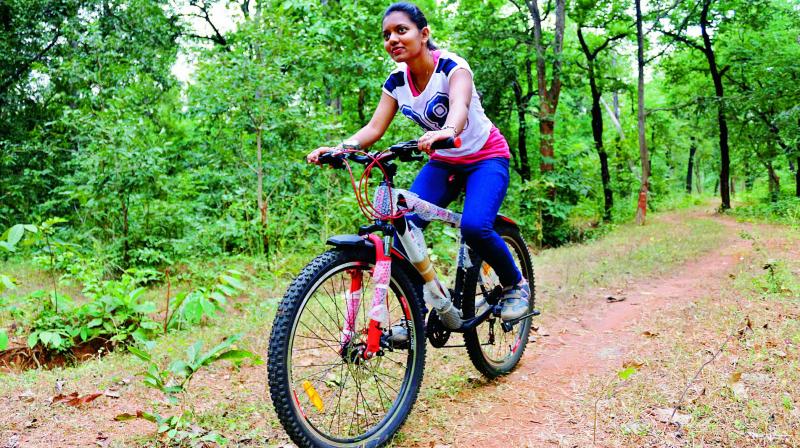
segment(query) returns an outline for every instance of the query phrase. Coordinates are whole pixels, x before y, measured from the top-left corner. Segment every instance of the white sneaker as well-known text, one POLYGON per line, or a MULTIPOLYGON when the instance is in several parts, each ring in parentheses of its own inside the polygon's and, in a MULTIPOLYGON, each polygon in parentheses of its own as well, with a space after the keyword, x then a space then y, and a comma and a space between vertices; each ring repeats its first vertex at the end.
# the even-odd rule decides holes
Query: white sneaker
POLYGON ((504 292, 501 299, 502 303, 501 317, 503 321, 513 320, 523 316, 529 312, 530 288, 526 280, 525 283, 518 284, 509 288, 504 288, 504 292))

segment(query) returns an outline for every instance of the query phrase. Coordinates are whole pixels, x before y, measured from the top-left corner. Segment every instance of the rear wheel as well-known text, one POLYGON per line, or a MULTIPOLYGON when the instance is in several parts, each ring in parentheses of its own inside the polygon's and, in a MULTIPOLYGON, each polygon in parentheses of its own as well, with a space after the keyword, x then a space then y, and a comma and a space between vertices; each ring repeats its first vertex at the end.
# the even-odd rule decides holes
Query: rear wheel
POLYGON ((398 344, 385 342, 378 354, 369 359, 364 359, 371 302, 375 288, 370 275, 374 262, 374 248, 342 248, 326 252, 308 264, 290 286, 279 307, 272 330, 269 349, 268 366, 271 397, 281 423, 294 442, 301 447, 343 447, 356 446, 375 447, 385 444, 405 421, 417 397, 422 380, 425 356, 425 343, 422 311, 412 283, 406 274, 394 264, 386 304, 394 330, 401 326, 408 334, 407 342, 398 344), (357 303, 354 333, 349 342, 343 344, 342 333, 348 312, 346 295, 355 283, 363 298, 357 303))
MULTIPOLYGON (((514 325, 507 333, 502 327, 502 320, 493 314, 490 319, 480 325, 475 329, 464 334, 465 343, 470 358, 475 368, 488 378, 493 378, 510 373, 517 365, 524 352, 531 328, 531 316, 514 325)), ((462 308, 465 319, 476 316, 476 303, 486 299, 491 291, 500 284, 497 274, 489 265, 473 254, 472 261, 474 266, 467 270, 464 281, 464 290, 462 308)), ((517 227, 506 223, 497 223, 495 229, 505 242, 522 274, 529 281, 531 292, 529 312, 534 309, 535 295, 533 267, 529 251, 517 227)))

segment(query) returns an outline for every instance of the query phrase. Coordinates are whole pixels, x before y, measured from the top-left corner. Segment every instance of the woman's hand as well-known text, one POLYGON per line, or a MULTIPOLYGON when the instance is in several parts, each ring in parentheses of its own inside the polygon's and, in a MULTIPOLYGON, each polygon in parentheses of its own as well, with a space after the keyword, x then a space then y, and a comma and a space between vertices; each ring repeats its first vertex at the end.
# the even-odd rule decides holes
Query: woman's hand
POLYGON ((338 148, 328 147, 320 147, 310 152, 307 156, 307 162, 320 165, 319 158, 322 154, 334 151, 338 148))
POLYGON ((419 150, 430 155, 435 151, 432 148, 433 143, 437 141, 444 140, 455 137, 455 130, 451 128, 446 128, 441 130, 426 132, 423 136, 418 139, 418 146, 419 150))

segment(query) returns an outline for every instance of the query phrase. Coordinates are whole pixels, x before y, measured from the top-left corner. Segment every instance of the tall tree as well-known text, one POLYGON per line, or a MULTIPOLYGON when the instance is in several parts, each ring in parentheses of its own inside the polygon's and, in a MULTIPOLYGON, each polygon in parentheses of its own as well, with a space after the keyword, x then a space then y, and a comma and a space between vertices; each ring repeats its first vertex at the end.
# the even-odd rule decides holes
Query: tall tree
POLYGON ((641 165, 641 181, 636 216, 636 223, 640 225, 644 225, 647 209, 647 199, 649 188, 650 161, 647 146, 645 131, 645 100, 644 67, 645 63, 644 54, 644 42, 642 16, 641 0, 635 0, 636 16, 637 52, 637 58, 638 80, 637 90, 638 108, 637 113, 638 137, 641 165))
POLYGON ((581 67, 586 71, 589 81, 592 102, 591 113, 591 121, 594 144, 599 158, 604 201, 604 220, 610 220, 613 207, 613 197, 607 152, 603 142, 603 116, 601 107, 602 89, 604 83, 602 68, 598 60, 600 53, 609 48, 612 43, 626 37, 630 34, 630 30, 625 9, 625 4, 620 2, 611 2, 591 1, 579 3, 572 11, 572 15, 577 23, 577 34, 582 52, 586 60, 586 65, 581 67), (586 36, 585 28, 601 29, 604 34, 586 36))
POLYGON ((554 139, 555 117, 562 86, 562 57, 564 37, 566 10, 566 0, 555 0, 555 8, 551 9, 552 3, 548 2, 543 15, 539 7, 538 0, 525 0, 533 24, 534 46, 536 53, 536 68, 539 103, 540 152, 541 156, 540 171, 544 173, 553 171, 554 155, 554 139), (555 19, 552 39, 549 43, 545 42, 542 25, 544 20, 551 12, 555 15, 555 19), (549 80, 547 66, 549 61, 551 66, 549 80))
POLYGON ((735 6, 724 0, 701 0, 689 2, 681 8, 676 9, 670 21, 672 28, 662 29, 662 33, 675 41, 680 43, 703 54, 706 60, 708 72, 713 84, 716 103, 720 157, 719 184, 722 210, 731 209, 730 188, 730 154, 728 121, 724 89, 723 76, 731 65, 720 65, 715 50, 715 39, 720 33, 720 28, 727 20, 735 20, 738 14, 728 14, 729 10, 735 6), (701 35, 700 42, 686 31, 694 27, 699 27, 701 35))

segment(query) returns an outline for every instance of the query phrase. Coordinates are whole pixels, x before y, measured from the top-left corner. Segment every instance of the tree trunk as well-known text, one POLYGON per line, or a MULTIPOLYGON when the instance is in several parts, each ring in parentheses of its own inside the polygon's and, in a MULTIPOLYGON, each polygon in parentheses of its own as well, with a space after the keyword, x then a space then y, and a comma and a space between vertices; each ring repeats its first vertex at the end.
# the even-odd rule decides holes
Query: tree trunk
POLYGON ((780 194, 780 180, 774 168, 772 161, 771 161, 766 164, 769 180, 769 186, 770 200, 775 203, 779 198, 780 194))
POLYGON ((800 156, 798 156, 795 167, 796 168, 795 172, 796 192, 796 197, 800 198, 800 156))
POLYGON ((540 156, 541 154, 540 171, 543 173, 553 171, 554 147, 553 145, 554 141, 553 135, 555 122, 553 116, 554 112, 551 105, 547 99, 540 100, 540 117, 539 121, 540 139, 540 156))
POLYGON ((730 165, 730 161, 728 141, 728 129, 725 112, 724 92, 722 81, 722 75, 719 70, 716 63, 714 49, 707 28, 709 24, 708 12, 712 0, 705 0, 701 14, 700 27, 704 45, 704 53, 707 59, 710 73, 713 82, 718 103, 717 114, 719 129, 720 162, 721 162, 719 179, 720 185, 721 209, 726 210, 731 208, 729 187, 730 165))
POLYGON ((686 180, 686 194, 692 194, 692 178, 694 159, 697 149, 696 145, 692 137, 692 142, 690 148, 690 152, 688 162, 688 166, 686 180))
POLYGON ((130 262, 129 253, 130 246, 129 237, 129 211, 127 197, 123 197, 121 201, 122 222, 123 226, 123 254, 122 252, 123 265, 125 268, 129 267, 130 262))
POLYGON ((364 108, 365 110, 365 103, 367 91, 364 87, 359 89, 357 109, 359 120, 360 125, 363 126, 367 124, 365 113, 364 108))
MULTIPOLYGON (((548 89, 545 53, 545 46, 542 40, 542 20, 537 0, 528 0, 527 3, 532 20, 533 18, 534 44, 537 55, 536 67, 539 98, 540 152, 542 159, 540 163, 540 171, 544 174, 553 170, 554 146, 553 136, 555 123, 555 118, 561 87, 561 74, 563 42, 566 10, 565 6, 566 0, 555 0, 555 25, 553 41, 548 47, 552 48, 554 60, 552 66, 551 81, 548 89)), ((554 189, 550 195, 555 196, 554 189)))
POLYGON ((524 97, 519 83, 514 82, 513 85, 517 110, 518 126, 518 135, 517 152, 519 159, 520 166, 518 171, 523 181, 530 181, 530 165, 527 153, 527 126, 526 122, 527 108, 527 102, 524 97))
MULTIPOLYGON (((597 53, 591 51, 584 38, 581 26, 579 26, 577 32, 582 49, 587 61, 587 72, 589 79, 592 100, 591 115, 591 124, 595 148, 598 154, 600 163, 602 185, 604 197, 604 212, 603 217, 604 221, 610 221, 613 204, 613 194, 610 184, 610 174, 608 164, 608 157, 603 144, 603 122, 601 104, 601 93, 596 80, 594 61, 597 53)), ((598 51, 603 47, 598 47, 598 51)))
POLYGON ((649 188, 649 158, 645 133, 645 107, 644 72, 644 55, 642 23, 641 0, 635 0, 636 12, 637 44, 638 89, 638 136, 641 164, 641 184, 639 194, 636 216, 636 221, 637 225, 644 225, 646 216, 647 204, 647 199, 649 188))
POLYGON ((257 203, 260 214, 260 218, 262 242, 262 248, 265 254, 269 254, 269 246, 267 220, 267 206, 263 191, 263 181, 264 175, 262 161, 262 143, 263 131, 260 125, 256 128, 257 146, 257 164, 256 168, 257 180, 257 203))
POLYGON ((602 186, 604 195, 604 220, 609 221, 613 207, 613 194, 610 183, 610 175, 608 163, 608 156, 603 145, 603 122, 600 101, 601 94, 597 86, 594 78, 593 63, 590 63, 589 68, 590 85, 592 93, 592 110, 591 108, 593 138, 600 162, 602 186))
POLYGON ((700 166, 699 164, 695 164, 695 168, 696 188, 698 194, 703 194, 703 186, 704 182, 702 174, 702 171, 700 170, 700 166))

